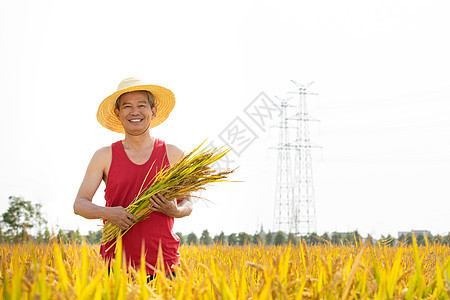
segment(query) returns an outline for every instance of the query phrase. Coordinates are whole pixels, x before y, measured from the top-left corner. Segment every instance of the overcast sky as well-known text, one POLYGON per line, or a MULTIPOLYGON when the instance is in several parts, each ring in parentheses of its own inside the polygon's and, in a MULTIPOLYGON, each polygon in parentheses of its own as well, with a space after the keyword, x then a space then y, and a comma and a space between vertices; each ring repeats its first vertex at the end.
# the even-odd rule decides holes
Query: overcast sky
MULTIPOLYGON (((255 127, 246 117, 244 110, 262 91, 274 101, 296 88, 290 80, 305 84, 314 81, 310 90, 319 94, 308 98, 311 115, 321 120, 311 128, 313 142, 323 148, 313 151, 313 170, 318 232, 353 231, 376 236, 411 230, 429 230, 435 235, 449 232, 450 186, 450 82, 449 5, 447 1, 234 1, 221 2, 206 1, 0 1, 0 86, 1 90, 0 213, 7 209, 9 195, 16 195, 42 205, 50 226, 63 229, 98 230, 100 222, 86 220, 73 214, 73 202, 89 161, 96 150, 124 137, 100 126, 95 117, 99 103, 115 90, 122 79, 133 75, 173 90, 178 102, 166 123, 151 130, 151 134, 188 151, 207 138, 220 145, 219 135, 238 117, 255 127)), ((267 231, 272 229, 274 203, 277 152, 268 148, 277 144, 277 129, 268 127, 263 130, 254 129, 257 137, 234 162, 239 168, 233 178, 243 182, 218 184, 202 194, 212 203, 197 202, 190 217, 176 221, 175 231, 200 233, 206 228, 213 234, 245 231, 252 234, 262 226, 267 231)), ((94 199, 95 204, 104 205, 102 184, 94 199)))

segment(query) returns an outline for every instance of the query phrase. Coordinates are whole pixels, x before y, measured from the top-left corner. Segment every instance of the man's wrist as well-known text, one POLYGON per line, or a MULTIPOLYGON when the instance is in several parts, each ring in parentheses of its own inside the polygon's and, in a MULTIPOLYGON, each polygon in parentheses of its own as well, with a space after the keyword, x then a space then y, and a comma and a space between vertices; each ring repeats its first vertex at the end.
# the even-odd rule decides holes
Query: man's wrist
POLYGON ((176 218, 181 218, 186 216, 189 215, 188 209, 185 207, 182 207, 178 208, 177 216, 174 217, 176 218))
POLYGON ((101 219, 107 220, 108 218, 107 217, 108 207, 104 207, 98 206, 100 219, 101 219))
POLYGON ((173 217, 175 218, 179 218, 182 217, 181 208, 177 208, 177 210, 173 217))

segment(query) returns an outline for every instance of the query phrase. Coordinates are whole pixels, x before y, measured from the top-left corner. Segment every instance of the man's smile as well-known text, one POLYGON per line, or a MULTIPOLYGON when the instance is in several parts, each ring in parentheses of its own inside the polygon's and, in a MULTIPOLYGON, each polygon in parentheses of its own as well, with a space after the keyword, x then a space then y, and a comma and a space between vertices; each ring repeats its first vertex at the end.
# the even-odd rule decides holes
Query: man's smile
POLYGON ((129 119, 128 121, 133 123, 137 123, 142 121, 144 119, 140 118, 137 118, 133 119, 129 119))

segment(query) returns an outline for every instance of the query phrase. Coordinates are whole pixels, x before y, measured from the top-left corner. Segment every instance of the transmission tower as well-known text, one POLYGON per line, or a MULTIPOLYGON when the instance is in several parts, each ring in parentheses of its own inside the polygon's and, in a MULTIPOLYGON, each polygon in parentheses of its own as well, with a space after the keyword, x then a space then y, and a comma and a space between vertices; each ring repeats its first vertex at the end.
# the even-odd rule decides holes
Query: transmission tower
POLYGON ((288 99, 281 99, 277 97, 281 102, 280 104, 281 108, 281 123, 276 127, 279 127, 279 138, 277 164, 276 186, 277 186, 275 199, 274 220, 274 227, 276 231, 290 232, 292 215, 293 212, 291 208, 292 206, 293 193, 291 165, 291 152, 288 146, 289 144, 289 125, 287 112, 288 106, 288 99))
POLYGON ((295 150, 294 175, 294 193, 293 202, 295 224, 293 228, 294 234, 305 234, 317 232, 314 195, 313 179, 311 150, 312 146, 310 138, 309 126, 310 122, 318 120, 310 118, 307 105, 306 95, 311 94, 306 90, 311 84, 304 86, 292 81, 296 85, 297 89, 294 93, 298 94, 298 113, 292 117, 297 122, 296 139, 292 144, 295 150))
POLYGON ((281 100, 281 121, 279 125, 279 143, 276 149, 278 150, 277 173, 277 182, 274 215, 274 226, 276 231, 282 231, 302 235, 310 233, 317 232, 316 225, 311 150, 314 146, 311 143, 309 129, 309 123, 318 120, 310 118, 307 106, 306 95, 313 94, 308 92, 307 89, 311 84, 304 86, 292 81, 296 86, 295 94, 298 95, 298 102, 293 115, 289 115, 288 107, 293 107, 287 104, 287 100, 281 100), (293 155, 294 163, 290 163, 293 155))

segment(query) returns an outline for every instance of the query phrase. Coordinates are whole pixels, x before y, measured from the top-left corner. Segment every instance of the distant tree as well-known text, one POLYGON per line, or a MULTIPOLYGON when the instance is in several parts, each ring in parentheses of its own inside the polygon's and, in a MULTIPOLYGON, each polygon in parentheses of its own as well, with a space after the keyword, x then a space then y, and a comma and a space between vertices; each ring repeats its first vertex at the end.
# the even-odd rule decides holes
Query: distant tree
POLYGON ((443 244, 443 238, 442 236, 438 234, 438 235, 433 236, 433 243, 438 243, 443 244))
POLYGON ((330 238, 327 232, 323 233, 321 236, 321 240, 323 243, 330 242, 330 238))
POLYGON ((252 243, 254 244, 258 244, 262 242, 263 241, 261 233, 255 233, 252 238, 252 243))
POLYGON ((45 244, 49 243, 51 236, 49 231, 47 227, 46 227, 43 234, 43 241, 45 244))
POLYGON ((204 230, 202 233, 202 234, 200 238, 200 244, 207 246, 211 244, 212 243, 212 239, 208 231, 209 230, 204 230))
POLYGON ((291 243, 291 245, 297 245, 298 243, 299 242, 294 233, 289 233, 287 239, 288 243, 291 243))
POLYGON ((74 231, 72 230, 68 230, 66 233, 67 238, 67 242, 69 242, 74 241, 75 237, 74 231))
POLYGON ((195 245, 198 244, 198 239, 196 235, 194 234, 196 233, 191 232, 187 237, 187 241, 186 239, 187 244, 191 245, 195 245))
POLYGON ((97 240, 97 232, 93 231, 88 231, 88 234, 84 237, 86 238, 86 242, 91 245, 95 244, 100 242, 100 239, 97 240))
POLYGON ((412 245, 412 234, 410 233, 408 233, 405 238, 405 242, 409 245, 412 245))
POLYGON ((334 232, 331 235, 331 242, 336 245, 340 244, 342 240, 342 235, 340 233, 334 232))
POLYGON ((229 235, 227 239, 229 245, 233 245, 232 246, 237 244, 237 238, 235 233, 233 233, 229 235))
POLYGON ((425 245, 425 236, 423 234, 419 234, 414 237, 416 237, 416 241, 418 245, 425 245))
POLYGON ((10 241, 17 241, 20 239, 26 239, 30 234, 32 228, 37 228, 37 237, 41 238, 41 226, 48 222, 43 217, 41 212, 42 204, 37 204, 33 205, 30 201, 26 201, 23 197, 9 196, 9 206, 6 212, 2 214, 2 223, 5 225, 2 229, 1 235, 3 240, 7 237, 10 241))
POLYGON ((358 242, 359 244, 360 239, 362 242, 362 237, 356 229, 353 233, 353 236, 354 240, 358 242))
POLYGON ((353 233, 349 232, 348 232, 344 234, 342 238, 343 242, 346 244, 354 245, 355 241, 353 233))
POLYGON ((32 219, 34 214, 34 208, 30 201, 26 201, 21 197, 9 196, 9 208, 2 216, 4 224, 8 227, 7 232, 10 236, 10 237, 16 241, 20 238, 26 237, 27 231, 33 227, 33 223, 32 219))
POLYGON ((410 245, 412 245, 412 235, 413 234, 409 233, 405 235, 403 234, 399 236, 398 241, 403 244, 410 245))
POLYGON ((37 243, 39 244, 43 242, 43 234, 40 232, 38 232, 35 238, 36 242, 37 243))
POLYGON ((366 241, 372 245, 372 246, 376 244, 378 242, 369 234, 368 233, 366 240, 366 241))
POLYGON ((95 237, 96 243, 100 243, 101 239, 103 234, 102 235, 102 230, 98 230, 96 233, 96 239, 95 237))
POLYGON ((284 244, 286 240, 285 237, 284 233, 282 231, 278 231, 275 235, 274 240, 274 244, 278 246, 279 245, 280 245, 284 244))
POLYGON ((381 239, 381 243, 384 245, 391 246, 395 244, 395 240, 389 233, 385 238, 382 234, 381 239))
POLYGON ((226 242, 226 237, 223 231, 220 234, 215 236, 213 240, 215 244, 220 244, 224 245, 226 242))
POLYGON ((265 242, 267 245, 271 245, 273 242, 273 235, 270 231, 266 234, 265 238, 265 242))
POLYGON ((361 237, 357 230, 350 232, 345 233, 342 237, 342 239, 345 244, 348 244, 355 245, 357 242, 358 244, 361 237))
POLYGON ((177 232, 176 234, 180 239, 180 245, 181 245, 185 244, 186 240, 186 239, 181 232, 177 232))
POLYGON ((305 239, 307 243, 308 244, 312 245, 313 244, 321 244, 321 238, 315 233, 312 233, 308 234, 305 238, 305 239))
POLYGON ((442 237, 442 243, 448 245, 450 245, 450 231, 447 235, 442 237))
POLYGON ((34 214, 32 220, 33 218, 33 226, 36 227, 37 231, 37 235, 41 235, 42 233, 42 226, 47 224, 47 220, 43 217, 41 210, 42 209, 42 205, 39 203, 38 203, 34 205, 34 214))
POLYGON ((3 234, 2 223, 0 223, 0 244, 3 243, 3 234))
POLYGON ((82 240, 82 237, 79 231, 79 229, 75 230, 77 231, 70 230, 68 234, 68 237, 71 242, 75 242, 77 244, 81 244, 82 240))
POLYGON ((61 229, 60 228, 56 237, 58 242, 67 243, 69 240, 67 233, 66 233, 61 229))
POLYGON ((238 244, 241 246, 243 246, 251 242, 251 238, 248 234, 244 232, 240 232, 237 237, 238 244))

